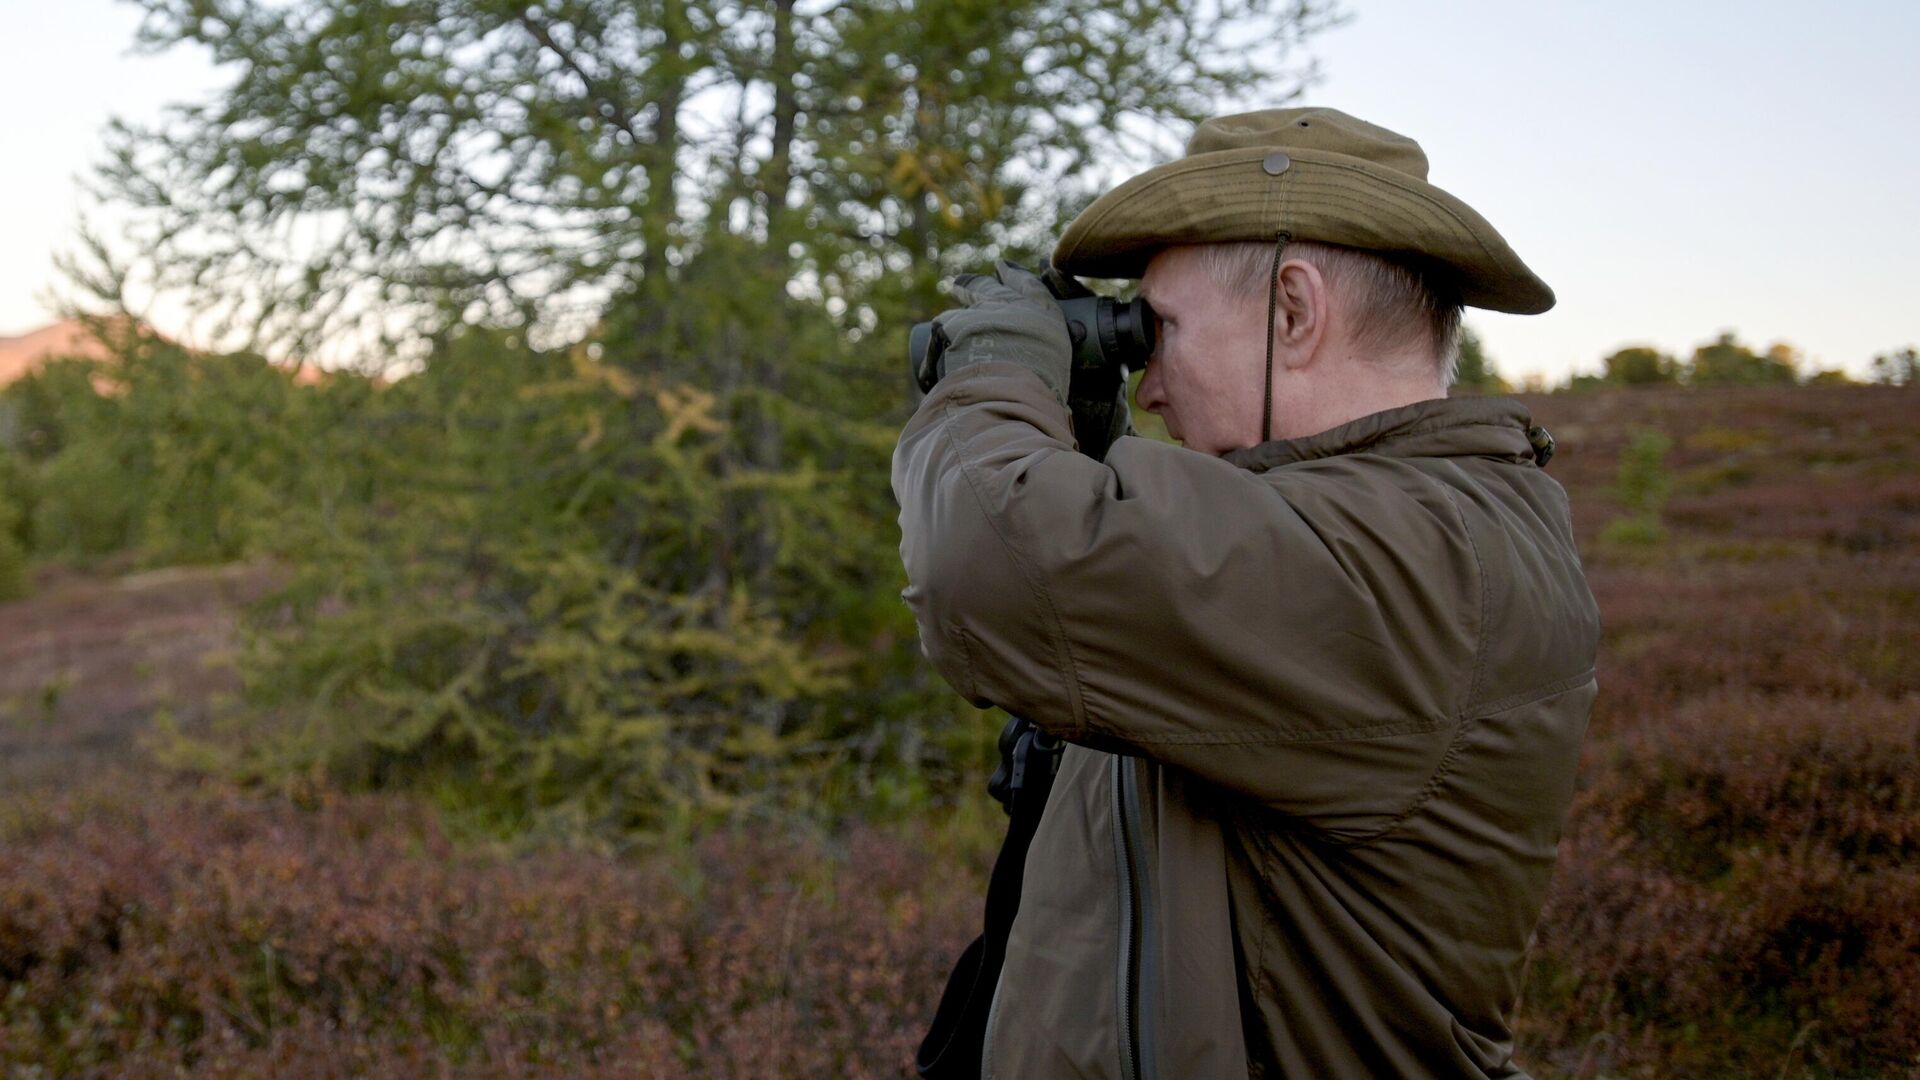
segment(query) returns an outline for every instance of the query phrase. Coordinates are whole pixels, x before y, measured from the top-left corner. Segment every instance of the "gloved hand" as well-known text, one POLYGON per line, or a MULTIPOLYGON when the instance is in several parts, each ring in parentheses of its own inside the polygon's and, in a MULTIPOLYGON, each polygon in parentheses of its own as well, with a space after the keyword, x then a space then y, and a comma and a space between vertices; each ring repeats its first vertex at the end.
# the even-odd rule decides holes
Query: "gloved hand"
POLYGON ((1040 277, 1007 261, 998 260, 993 275, 965 274, 955 279, 953 293, 966 307, 943 312, 933 320, 933 348, 940 378, 974 364, 990 361, 1010 361, 1035 371, 1064 407, 1067 403, 1072 347, 1065 317, 1040 277))
POLYGON ((1097 461, 1103 461, 1112 444, 1122 436, 1137 434, 1131 422, 1126 382, 1115 379, 1116 387, 1111 391, 1084 398, 1075 393, 1069 399, 1073 428, 1081 452, 1097 461))

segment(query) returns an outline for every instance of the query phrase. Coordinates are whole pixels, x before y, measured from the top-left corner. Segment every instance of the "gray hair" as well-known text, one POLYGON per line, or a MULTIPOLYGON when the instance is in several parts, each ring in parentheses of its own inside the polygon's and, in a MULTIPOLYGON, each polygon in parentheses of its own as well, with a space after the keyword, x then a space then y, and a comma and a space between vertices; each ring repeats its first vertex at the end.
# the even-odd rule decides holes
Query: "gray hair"
MULTIPOLYGON (((1297 258, 1316 266, 1350 313, 1356 346, 1364 353, 1383 355, 1415 347, 1431 353, 1444 387, 1452 385, 1457 375, 1462 306, 1453 290, 1411 259, 1312 241, 1290 241, 1281 259, 1297 258)), ((1237 242, 1204 245, 1201 262, 1216 285, 1239 298, 1264 300, 1271 279, 1274 244, 1263 242, 1237 242)))

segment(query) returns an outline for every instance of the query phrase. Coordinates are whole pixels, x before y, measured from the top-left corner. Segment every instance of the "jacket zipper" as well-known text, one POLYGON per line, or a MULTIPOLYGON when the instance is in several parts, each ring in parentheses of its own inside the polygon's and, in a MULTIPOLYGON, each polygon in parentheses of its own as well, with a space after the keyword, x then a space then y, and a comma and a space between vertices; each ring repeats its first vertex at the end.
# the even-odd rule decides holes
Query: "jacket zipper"
POLYGON ((1141 822, 1137 778, 1133 759, 1115 754, 1111 760, 1115 846, 1120 894, 1119 1008, 1122 1080, 1157 1080, 1156 1042, 1150 1009, 1141 1008, 1158 982, 1153 895, 1145 864, 1144 832, 1141 822))

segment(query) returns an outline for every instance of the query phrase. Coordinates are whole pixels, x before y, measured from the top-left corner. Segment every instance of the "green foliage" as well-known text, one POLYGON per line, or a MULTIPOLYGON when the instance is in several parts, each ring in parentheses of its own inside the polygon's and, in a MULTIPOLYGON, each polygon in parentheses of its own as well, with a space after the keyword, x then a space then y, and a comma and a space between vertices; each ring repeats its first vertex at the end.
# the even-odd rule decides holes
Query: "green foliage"
POLYGON ((1501 394, 1511 392, 1511 385, 1501 377, 1486 354, 1480 336, 1469 327, 1463 325, 1461 329, 1455 384, 1458 388, 1477 392, 1501 394))
POLYGON ((1600 540, 1604 545, 1617 548, 1652 548, 1664 543, 1667 533, 1657 517, 1645 515, 1617 517, 1608 521, 1601 531, 1600 540))
POLYGON ((39 468, 39 482, 45 494, 37 506, 33 524, 34 544, 41 554, 85 561, 138 546, 149 486, 136 461, 124 459, 117 453, 119 440, 97 442, 83 439, 65 448, 39 468))
POLYGON ((1665 539, 1665 531, 1660 521, 1660 513, 1672 486, 1672 478, 1664 460, 1671 447, 1671 438, 1657 429, 1645 428, 1634 431, 1620 455, 1615 492, 1616 497, 1628 513, 1610 521, 1603 532, 1602 541, 1627 546, 1655 546, 1665 539))
POLYGON ((247 670, 251 721, 277 718, 281 737, 247 747, 232 764, 269 774, 322 770, 342 785, 429 788, 467 821, 507 832, 534 827, 596 833, 677 834, 705 819, 801 806, 831 757, 810 749, 850 733, 830 703, 845 684, 846 651, 818 648, 801 621, 732 573, 718 535, 726 511, 760 495, 802 535, 833 531, 836 475, 816 468, 784 476, 718 471, 732 431, 712 394, 664 379, 632 376, 586 356, 534 352, 502 335, 470 332, 449 336, 421 373, 362 401, 336 431, 338 484, 365 485, 357 497, 302 507, 292 526, 301 565, 294 584, 260 613, 247 670))
POLYGON ((1883 385, 1906 386, 1920 385, 1920 352, 1910 346, 1899 350, 1877 355, 1872 359, 1870 370, 1870 380, 1883 385))
POLYGON ((226 561, 273 549, 278 507, 283 499, 299 497, 301 439, 309 426, 290 376, 255 355, 191 356, 177 347, 163 347, 124 365, 123 425, 140 443, 138 449, 147 497, 140 541, 153 560, 167 563, 226 561))
POLYGON ((103 433, 112 427, 113 403, 94 386, 101 369, 95 362, 77 359, 53 359, 39 366, 32 373, 0 391, 0 403, 9 418, 7 444, 24 462, 37 463, 57 455, 68 444, 69 432, 76 429, 90 433, 103 433))
POLYGON ((1621 349, 1611 354, 1603 360, 1605 382, 1610 384, 1628 386, 1669 384, 1677 382, 1682 369, 1672 356, 1649 347, 1636 346, 1621 349))
POLYGON ((1696 348, 1688 365, 1687 378, 1691 385, 1748 385, 1795 384, 1797 356, 1791 348, 1782 344, 1775 345, 1764 354, 1757 354, 1736 340, 1732 332, 1723 332, 1714 341, 1696 348))
POLYGON ((155 564, 223 561, 271 551, 282 499, 295 497, 302 428, 298 394, 287 374, 254 355, 201 356, 146 334, 121 335, 101 329, 115 359, 108 363, 57 361, 7 389, 6 398, 19 415, 21 456, 35 495, 28 537, 37 555, 85 561, 128 550, 155 564))
POLYGON ((29 588, 27 549, 22 536, 26 519, 22 498, 14 493, 19 485, 17 477, 19 470, 9 451, 0 448, 0 603, 25 596, 29 588))
POLYGON ((1665 463, 1665 456, 1671 448, 1671 438, 1658 429, 1644 428, 1633 432, 1621 455, 1616 488, 1617 497, 1630 511, 1641 514, 1658 515, 1671 488, 1671 478, 1665 463))

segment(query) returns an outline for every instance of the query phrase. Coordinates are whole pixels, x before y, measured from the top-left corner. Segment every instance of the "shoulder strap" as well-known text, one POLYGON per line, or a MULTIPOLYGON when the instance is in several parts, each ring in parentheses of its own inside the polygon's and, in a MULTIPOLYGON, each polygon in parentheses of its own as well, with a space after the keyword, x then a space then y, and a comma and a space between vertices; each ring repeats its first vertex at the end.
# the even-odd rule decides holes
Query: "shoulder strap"
POLYGON ((984 933, 966 947, 948 980, 929 1031, 915 1056, 916 1073, 925 1080, 979 1080, 988 1014, 1004 960, 1007 939, 1019 905, 1026 855, 1046 804, 1064 745, 1024 719, 1012 716, 1000 735, 1001 764, 988 786, 1010 815, 1009 831, 994 864, 987 890, 984 933))

